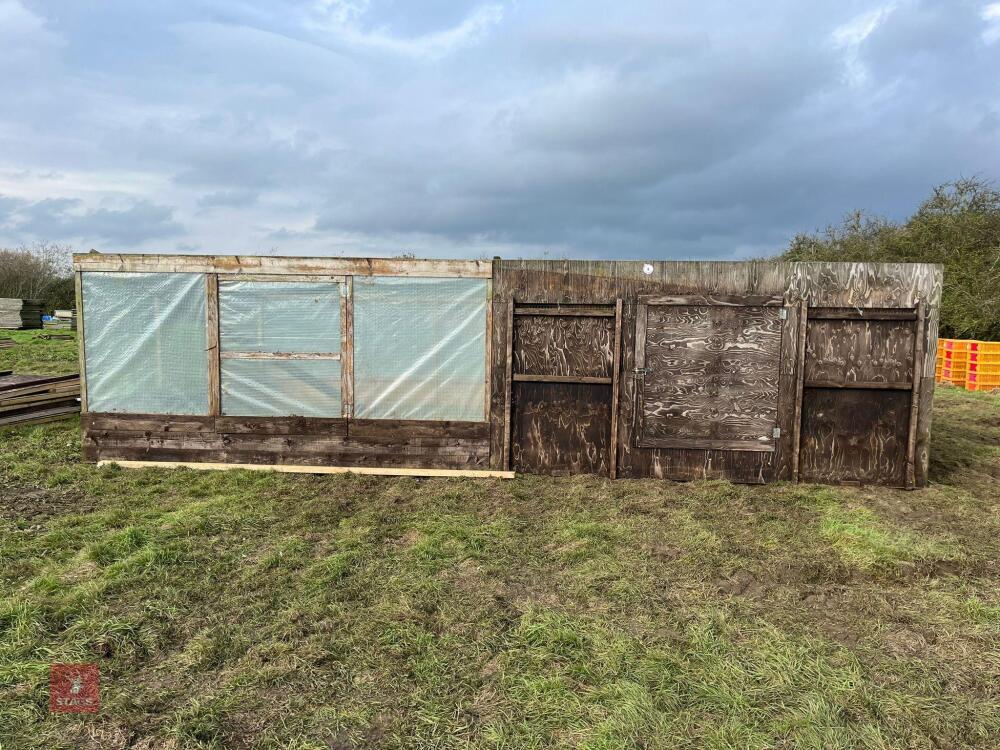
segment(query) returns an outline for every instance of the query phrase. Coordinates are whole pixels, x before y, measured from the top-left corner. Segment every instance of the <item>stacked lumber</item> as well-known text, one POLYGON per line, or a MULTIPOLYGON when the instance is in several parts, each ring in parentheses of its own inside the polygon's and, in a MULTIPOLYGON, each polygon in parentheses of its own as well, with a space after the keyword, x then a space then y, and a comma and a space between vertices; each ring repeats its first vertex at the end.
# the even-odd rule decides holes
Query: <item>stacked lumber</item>
POLYGON ((59 376, 44 376, 7 374, 0 376, 0 426, 35 424, 64 418, 80 411, 80 379, 78 374, 59 376))
POLYGON ((46 329, 60 329, 77 330, 76 310, 55 310, 51 319, 43 321, 43 327, 46 329))
POLYGON ((9 298, 0 298, 0 328, 15 329, 40 329, 42 325, 41 318, 44 301, 40 300, 9 298))
POLYGON ((14 340, 9 338, 0 338, 0 349, 13 348, 15 344, 14 340))

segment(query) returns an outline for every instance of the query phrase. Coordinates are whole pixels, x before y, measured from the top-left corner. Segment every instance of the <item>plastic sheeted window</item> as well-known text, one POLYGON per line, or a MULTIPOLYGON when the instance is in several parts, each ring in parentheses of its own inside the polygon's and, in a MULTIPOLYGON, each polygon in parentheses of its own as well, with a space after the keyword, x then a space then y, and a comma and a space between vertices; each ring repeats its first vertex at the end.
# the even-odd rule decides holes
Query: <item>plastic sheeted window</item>
POLYGON ((335 282, 219 281, 222 412, 227 415, 341 417, 341 318, 340 313, 341 285, 335 282), (278 355, 277 359, 254 359, 255 354, 278 355), (295 359, 295 355, 311 355, 318 358, 295 359))
POLYGON ((480 421, 485 420, 485 382, 487 281, 483 279, 446 278, 354 277, 354 380, 355 416, 361 418, 480 421))
POLYGON ((82 275, 85 330, 85 354, 88 409, 93 412, 116 412, 170 414, 206 414, 208 410, 208 358, 206 352, 206 278, 201 274, 179 273, 109 273, 87 272, 82 275))

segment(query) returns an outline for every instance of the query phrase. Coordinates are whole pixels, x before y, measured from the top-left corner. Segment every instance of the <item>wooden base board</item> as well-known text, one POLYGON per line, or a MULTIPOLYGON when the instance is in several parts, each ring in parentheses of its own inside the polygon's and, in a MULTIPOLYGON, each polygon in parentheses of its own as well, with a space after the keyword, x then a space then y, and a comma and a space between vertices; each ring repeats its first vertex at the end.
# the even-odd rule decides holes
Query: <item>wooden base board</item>
POLYGON ((331 474, 353 473, 358 474, 394 476, 489 478, 514 479, 515 473, 511 471, 485 470, 464 470, 421 468, 350 467, 265 464, 153 461, 121 460, 110 459, 97 461, 98 466, 116 464, 125 468, 187 468, 201 470, 223 470, 242 469, 256 471, 269 471, 286 473, 331 474))

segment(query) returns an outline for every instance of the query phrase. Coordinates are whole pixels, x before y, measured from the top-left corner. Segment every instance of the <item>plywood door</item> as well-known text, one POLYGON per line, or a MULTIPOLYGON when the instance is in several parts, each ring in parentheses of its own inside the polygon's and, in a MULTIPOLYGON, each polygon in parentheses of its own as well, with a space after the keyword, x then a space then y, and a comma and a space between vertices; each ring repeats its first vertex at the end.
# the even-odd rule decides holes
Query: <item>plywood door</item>
POLYGON ((612 426, 615 409, 613 393, 618 371, 614 363, 618 360, 620 336, 620 306, 593 306, 570 308, 525 306, 512 312, 513 331, 511 345, 511 459, 514 470, 537 474, 592 474, 613 475, 615 446, 612 426))
POLYGON ((637 380, 636 439, 637 447, 774 451, 778 416, 779 372, 783 317, 780 297, 667 297, 640 299, 637 318, 636 347, 637 380))

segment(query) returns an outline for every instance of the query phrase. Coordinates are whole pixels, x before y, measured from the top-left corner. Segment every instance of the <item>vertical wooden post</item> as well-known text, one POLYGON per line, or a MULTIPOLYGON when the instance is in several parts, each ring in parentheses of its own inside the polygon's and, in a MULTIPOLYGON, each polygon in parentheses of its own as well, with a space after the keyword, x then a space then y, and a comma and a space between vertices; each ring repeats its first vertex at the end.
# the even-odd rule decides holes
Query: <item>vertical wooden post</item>
POLYGON ((808 302, 804 299, 799 302, 799 316, 797 333, 796 360, 796 379, 792 451, 792 482, 799 482, 800 462, 801 425, 804 382, 806 338, 808 319, 808 302))
POLYGON ((514 303, 512 298, 507 305, 506 358, 505 403, 504 418, 503 463, 504 470, 510 470, 511 459, 511 420, 513 383, 512 378, 512 361, 514 314, 514 303))
POLYGON ((206 341, 208 376, 208 415, 213 416, 221 416, 221 367, 219 321, 219 295, 218 274, 211 273, 205 275, 206 283, 206 341))
POLYGON ((484 420, 489 421, 490 417, 490 413, 492 366, 492 332, 493 310, 493 291, 492 278, 486 283, 486 326, 485 349, 485 383, 484 406, 484 420))
POLYGON ((341 286, 341 386, 342 416, 346 419, 353 419, 354 411, 354 332, 353 309, 353 276, 346 276, 341 286))
POLYGON ((643 433, 644 387, 645 353, 646 332, 648 312, 648 306, 646 302, 640 301, 636 308, 635 347, 635 370, 633 374, 634 382, 633 425, 633 444, 637 447, 641 445, 643 433))
POLYGON ((918 301, 916 309, 917 316, 914 342, 910 408, 906 457, 906 488, 913 488, 915 484, 915 459, 917 428, 919 416, 919 405, 921 384, 924 372, 924 337, 925 333, 924 302, 918 301))
POLYGON ((81 413, 86 414, 88 409, 85 344, 85 323, 83 301, 82 272, 78 271, 74 273, 76 317, 77 323, 77 337, 79 364, 80 390, 81 413))
POLYGON ((621 359, 622 321, 622 299, 618 298, 615 307, 613 360, 612 375, 610 452, 609 461, 609 475, 611 479, 615 479, 617 474, 618 426, 619 398, 619 386, 621 359))

